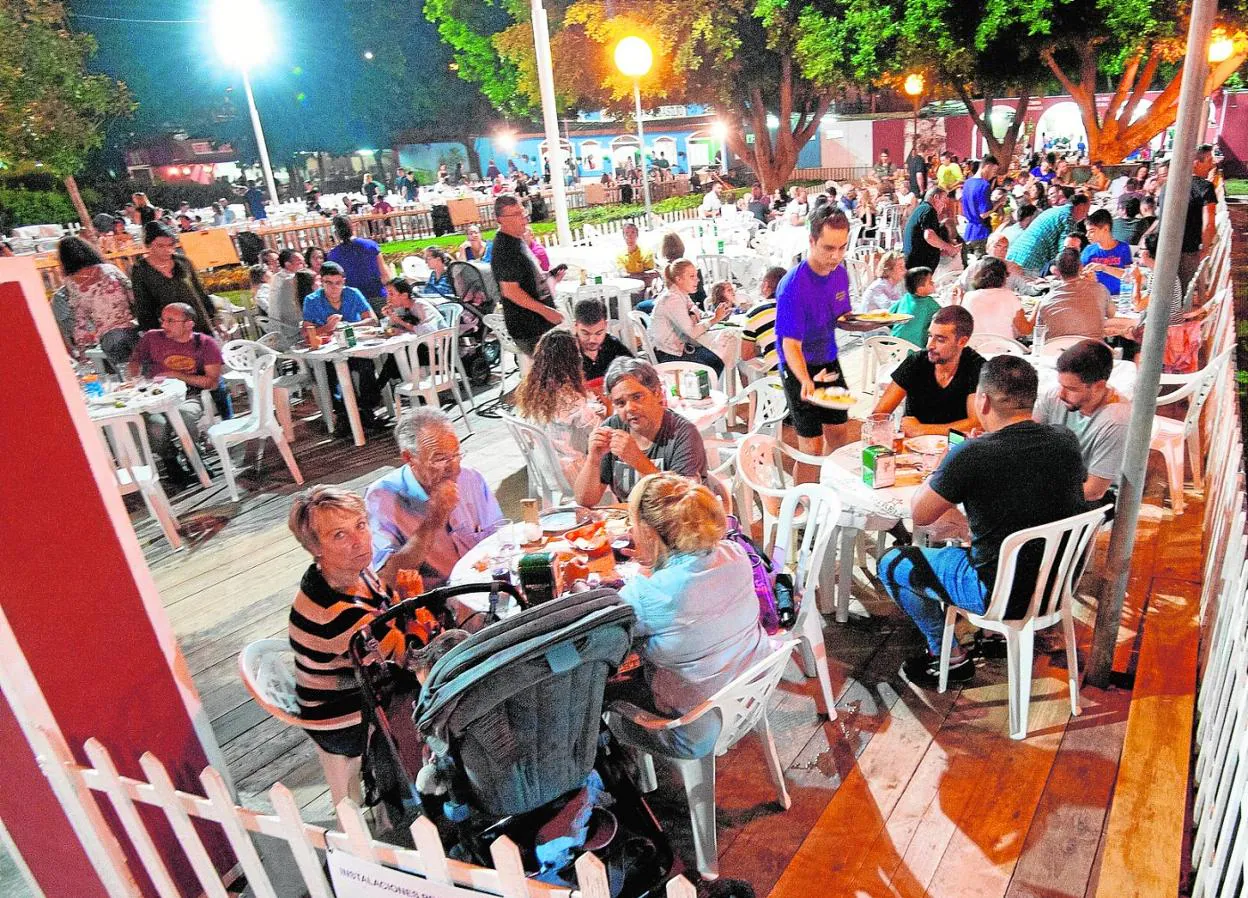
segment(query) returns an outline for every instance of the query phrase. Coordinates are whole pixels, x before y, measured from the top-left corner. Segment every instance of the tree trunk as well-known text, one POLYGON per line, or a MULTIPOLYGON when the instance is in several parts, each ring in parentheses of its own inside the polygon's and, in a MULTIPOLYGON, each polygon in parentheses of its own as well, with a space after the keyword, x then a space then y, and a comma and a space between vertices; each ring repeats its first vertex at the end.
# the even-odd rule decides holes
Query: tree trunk
POLYGON ((73 175, 69 175, 64 178, 65 187, 82 225, 82 237, 93 242, 97 236, 89 212, 84 203, 73 175))
POLYGON ((829 98, 825 95, 807 99, 794 123, 794 85, 788 58, 782 62, 783 77, 780 85, 778 109, 774 113, 779 122, 774 143, 766 123, 769 111, 760 90, 756 89, 747 97, 743 97, 735 110, 734 120, 725 139, 734 154, 746 161, 757 177, 765 194, 769 195, 789 180, 802 149, 817 132, 821 120, 829 105, 829 98), (745 124, 748 119, 752 123, 755 140, 752 148, 746 141, 745 124))
MULTIPOLYGON (((986 93, 984 99, 985 105, 982 114, 976 110, 968 86, 963 84, 955 78, 946 77, 947 83, 952 83, 968 111, 970 117, 984 138, 990 151, 1004 167, 1008 168, 1014 154, 1019 134, 1024 125, 1027 108, 1030 101, 1032 88, 1024 85, 1020 90, 1015 110, 1014 119, 1002 139, 996 139, 991 126, 991 114, 996 98, 986 93)), ((977 154, 977 148, 972 148, 972 155, 977 154)))
MULTIPOLYGON (((1143 51, 1130 59, 1102 120, 1096 103, 1095 80, 1097 49, 1095 45, 1080 48, 1080 67, 1084 76, 1077 82, 1057 65, 1051 52, 1041 54, 1044 61, 1078 105, 1088 138, 1089 159, 1115 164, 1148 143, 1177 120, 1179 94, 1182 86, 1182 61, 1177 61, 1177 73, 1137 121, 1132 122, 1151 83, 1160 59, 1160 52, 1153 47, 1142 69, 1143 51)), ((1210 96, 1243 64, 1248 55, 1241 52, 1214 66, 1206 79, 1204 94, 1210 96)))

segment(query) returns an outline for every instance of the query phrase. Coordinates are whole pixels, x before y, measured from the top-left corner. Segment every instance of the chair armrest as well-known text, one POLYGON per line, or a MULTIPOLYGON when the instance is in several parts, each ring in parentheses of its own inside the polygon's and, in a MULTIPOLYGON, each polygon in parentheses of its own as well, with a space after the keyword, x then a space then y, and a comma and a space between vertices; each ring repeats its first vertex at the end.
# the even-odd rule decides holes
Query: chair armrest
POLYGON ((691 718, 670 719, 662 717, 625 701, 616 701, 610 705, 605 716, 610 730, 621 742, 647 753, 675 759, 691 760, 703 757, 713 752, 722 726, 720 713, 704 713, 691 718))

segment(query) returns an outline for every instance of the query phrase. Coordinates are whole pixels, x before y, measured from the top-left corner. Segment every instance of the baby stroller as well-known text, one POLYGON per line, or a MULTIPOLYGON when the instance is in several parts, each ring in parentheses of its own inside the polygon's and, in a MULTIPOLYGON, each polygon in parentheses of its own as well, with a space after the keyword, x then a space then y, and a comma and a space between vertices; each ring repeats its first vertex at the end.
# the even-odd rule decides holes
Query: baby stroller
POLYGON ((476 386, 482 386, 488 382, 491 370, 501 359, 501 350, 497 340, 491 338, 483 320, 484 315, 494 312, 501 300, 501 295, 489 264, 475 261, 468 262, 456 261, 449 266, 450 279, 455 291, 454 301, 462 308, 458 323, 460 342, 460 355, 471 383, 476 386))
MULTIPOLYGON (((550 882, 571 882, 573 860, 584 850, 594 850, 607 867, 613 896, 642 896, 661 886, 672 866, 671 846, 629 777, 627 762, 601 721, 605 683, 628 652, 634 615, 613 590, 601 589, 559 598, 490 624, 447 652, 430 670, 411 714, 411 700, 371 709, 380 727, 393 735, 392 766, 415 798, 415 772, 404 752, 398 718, 405 710, 434 757, 435 777, 422 776, 421 811, 436 823, 453 857, 488 865, 490 841, 505 833, 519 846, 528 868, 550 882), (431 796, 427 787, 436 777, 441 795, 431 796)), ((410 602, 444 608, 448 597, 470 591, 516 594, 508 585, 486 583, 438 590, 410 602)), ((365 687, 365 704, 385 695, 365 687)))

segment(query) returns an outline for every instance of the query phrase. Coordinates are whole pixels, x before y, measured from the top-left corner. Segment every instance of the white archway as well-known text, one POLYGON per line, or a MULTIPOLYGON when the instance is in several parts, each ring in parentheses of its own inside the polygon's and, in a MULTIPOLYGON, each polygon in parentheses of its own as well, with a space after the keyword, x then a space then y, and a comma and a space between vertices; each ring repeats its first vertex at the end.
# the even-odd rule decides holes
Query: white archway
POLYGON ((655 139, 651 150, 652 156, 652 161, 657 162, 661 153, 674 171, 680 169, 676 139, 665 136, 655 139))
POLYGON ((598 171, 599 169, 602 154, 599 142, 595 140, 587 140, 579 143, 579 161, 581 166, 587 170, 598 171))
MULTIPOLYGON (((539 146, 540 161, 543 169, 547 161, 549 145, 547 140, 543 140, 539 146)), ((564 139, 560 138, 559 143, 565 155, 565 159, 571 157, 573 153, 573 149, 571 143, 564 139)))
POLYGON ((1038 152, 1046 152, 1046 143, 1053 142, 1049 149, 1059 152, 1074 152, 1079 143, 1087 144, 1087 133, 1082 121, 1081 109, 1074 101, 1062 101, 1047 108, 1042 114, 1037 122, 1035 131, 1034 150, 1038 152))
POLYGON ((630 168, 639 163, 638 152, 640 145, 636 137, 631 135, 623 135, 613 139, 610 144, 610 156, 615 168, 625 167, 630 168))
POLYGON ((708 130, 702 129, 692 133, 686 138, 687 156, 687 162, 690 171, 701 168, 710 166, 714 155, 714 139, 708 130))

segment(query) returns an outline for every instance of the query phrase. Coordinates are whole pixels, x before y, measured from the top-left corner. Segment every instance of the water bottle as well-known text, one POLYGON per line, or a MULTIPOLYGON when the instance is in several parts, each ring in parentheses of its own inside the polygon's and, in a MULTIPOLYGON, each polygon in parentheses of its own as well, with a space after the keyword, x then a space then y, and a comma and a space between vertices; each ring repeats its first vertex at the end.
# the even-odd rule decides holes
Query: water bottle
POLYGON ((718 254, 723 255, 725 247, 725 242, 722 240, 717 240, 717 250, 718 254))
POLYGON ((1032 341, 1032 353, 1037 356, 1041 354, 1044 348, 1047 337, 1047 325, 1039 324, 1034 329, 1032 341))

